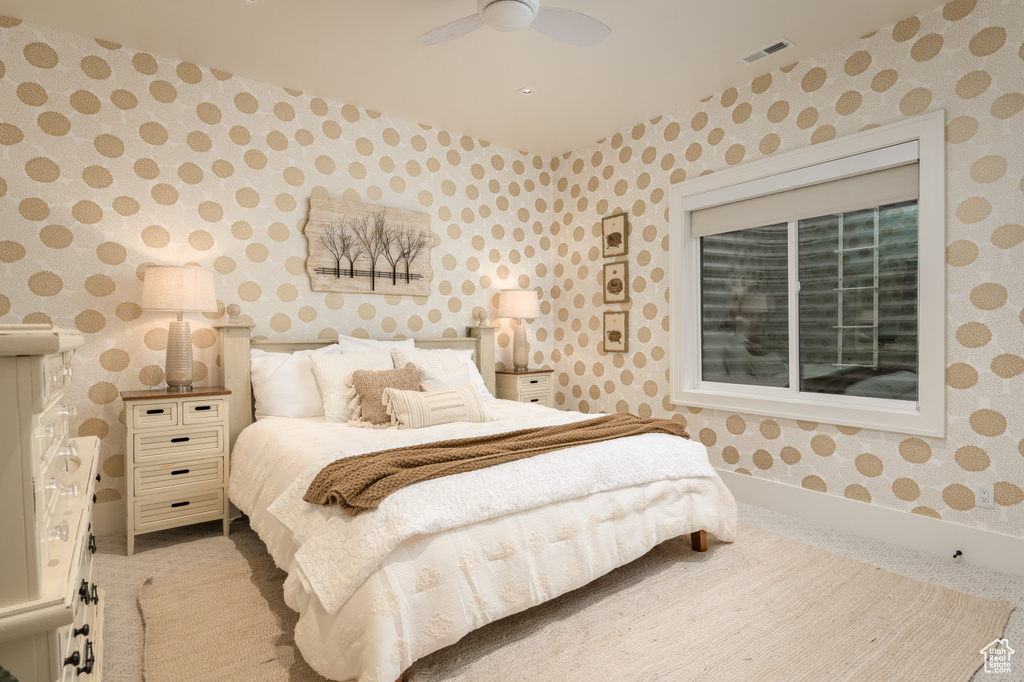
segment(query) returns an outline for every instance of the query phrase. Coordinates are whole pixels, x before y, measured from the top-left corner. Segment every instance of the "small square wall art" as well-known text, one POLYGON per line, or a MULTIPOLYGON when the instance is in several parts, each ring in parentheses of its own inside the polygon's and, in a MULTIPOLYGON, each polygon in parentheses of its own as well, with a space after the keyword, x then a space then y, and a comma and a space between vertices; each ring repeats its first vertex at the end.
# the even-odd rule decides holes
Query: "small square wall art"
POLYGON ((628 352, 628 311, 606 311, 604 314, 604 327, 603 336, 604 350, 609 353, 628 352))
POLYGON ((613 262, 604 264, 602 271, 604 283, 603 290, 603 302, 607 304, 628 302, 629 296, 628 262, 613 262))
POLYGON ((628 218, 625 212, 602 218, 602 242, 603 246, 602 257, 610 257, 628 254, 628 218))

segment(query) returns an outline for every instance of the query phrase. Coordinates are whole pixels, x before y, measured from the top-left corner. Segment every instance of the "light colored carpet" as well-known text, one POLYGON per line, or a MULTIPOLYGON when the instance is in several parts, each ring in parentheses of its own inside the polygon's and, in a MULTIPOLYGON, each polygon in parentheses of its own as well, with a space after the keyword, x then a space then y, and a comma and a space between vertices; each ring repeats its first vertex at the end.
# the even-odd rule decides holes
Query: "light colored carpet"
MULTIPOLYGON (((686 537, 661 544, 644 557, 571 594, 473 632, 457 644, 416 663, 407 676, 415 682, 496 679, 548 680, 587 679, 656 680, 817 679, 890 680, 897 679, 968 680, 980 664, 979 650, 1004 631, 1013 604, 985 599, 892 573, 869 563, 843 557, 743 524, 736 544, 713 543, 705 555, 690 551, 686 537)), ((290 634, 295 619, 280 598, 282 575, 266 558, 258 557, 173 578, 147 581, 138 597, 146 625, 145 678, 150 682, 169 680, 317 680, 294 649, 290 634)))

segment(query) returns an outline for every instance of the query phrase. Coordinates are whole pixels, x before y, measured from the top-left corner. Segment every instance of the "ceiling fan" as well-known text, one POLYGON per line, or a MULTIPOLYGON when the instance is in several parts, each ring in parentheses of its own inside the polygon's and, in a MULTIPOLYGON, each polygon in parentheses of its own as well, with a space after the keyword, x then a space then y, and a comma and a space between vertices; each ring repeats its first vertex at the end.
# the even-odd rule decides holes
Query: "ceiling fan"
POLYGON ((477 13, 452 22, 422 34, 417 39, 422 45, 432 45, 458 38, 486 25, 496 30, 506 32, 516 31, 528 26, 549 37, 567 44, 584 47, 596 45, 611 32, 610 28, 595 18, 578 12, 561 8, 540 6, 540 0, 477 0, 477 13))

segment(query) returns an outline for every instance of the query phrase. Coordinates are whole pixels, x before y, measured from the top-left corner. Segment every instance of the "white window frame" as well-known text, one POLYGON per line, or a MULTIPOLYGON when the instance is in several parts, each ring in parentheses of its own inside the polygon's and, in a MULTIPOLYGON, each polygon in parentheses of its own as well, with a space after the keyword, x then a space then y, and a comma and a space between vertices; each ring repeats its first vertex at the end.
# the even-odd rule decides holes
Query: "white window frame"
MULTIPOLYGON (((702 176, 675 186, 671 192, 670 272, 671 402, 678 405, 739 412, 945 438, 945 112, 940 110, 801 149, 702 176), (690 234, 692 211, 821 182, 820 173, 800 170, 826 163, 836 174, 829 180, 864 173, 862 161, 851 159, 844 172, 841 159, 918 141, 919 169, 918 230, 918 351, 919 367, 918 402, 799 392, 799 386, 783 388, 703 382, 701 369, 700 242, 690 234)), ((795 281, 796 245, 794 221, 790 228, 790 367, 798 363, 798 305, 795 281)))

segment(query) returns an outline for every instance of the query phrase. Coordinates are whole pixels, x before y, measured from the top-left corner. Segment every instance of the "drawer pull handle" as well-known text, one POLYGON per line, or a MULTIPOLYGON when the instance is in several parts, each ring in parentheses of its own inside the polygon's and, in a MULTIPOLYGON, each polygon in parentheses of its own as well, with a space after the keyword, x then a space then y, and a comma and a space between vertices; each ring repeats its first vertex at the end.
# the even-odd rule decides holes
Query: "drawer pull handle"
POLYGON ((539 382, 539 380, 538 380, 534 379, 536 380, 530 380, 529 383, 534 384, 540 383, 539 382))
POLYGON ((175 437, 177 438, 172 438, 170 442, 175 443, 183 442, 187 442, 191 439, 188 437, 175 437))
POLYGON ((94 493, 92 496, 92 502, 95 504, 97 501, 97 495, 94 493))
MULTIPOLYGON (((90 553, 95 554, 97 550, 97 544, 95 535, 90 533, 89 541, 88 546, 90 553)), ((85 634, 89 634, 87 630, 85 634)))
POLYGON ((72 630, 72 637, 76 637, 81 635, 88 636, 90 632, 90 624, 84 624, 81 628, 77 628, 72 630))
POLYGON ((94 604, 98 604, 99 599, 97 591, 97 587, 94 583, 91 586, 91 602, 94 604))
POLYGON ((175 470, 171 472, 172 477, 173 476, 178 475, 185 474, 189 473, 190 469, 182 469, 178 470, 175 470))
POLYGON ((540 399, 538 398, 534 398, 530 400, 531 403, 535 403, 540 401, 540 399))
POLYGON ((212 405, 200 405, 202 406, 197 406, 193 409, 196 411, 208 411, 212 409, 212 405))
POLYGON ((95 661, 95 657, 93 651, 92 642, 87 639, 86 644, 86 656, 85 665, 80 668, 76 668, 76 676, 83 673, 90 674, 93 672, 93 666, 95 661))
POLYGON ((184 501, 182 502, 178 502, 170 504, 172 508, 184 507, 189 505, 191 503, 188 501, 184 501))
POLYGON ((164 414, 165 410, 161 408, 162 409, 150 409, 146 410, 146 414, 149 415, 164 414))
POLYGON ((63 665, 67 666, 71 665, 76 666, 81 662, 81 656, 78 651, 74 651, 71 655, 65 658, 63 665))

